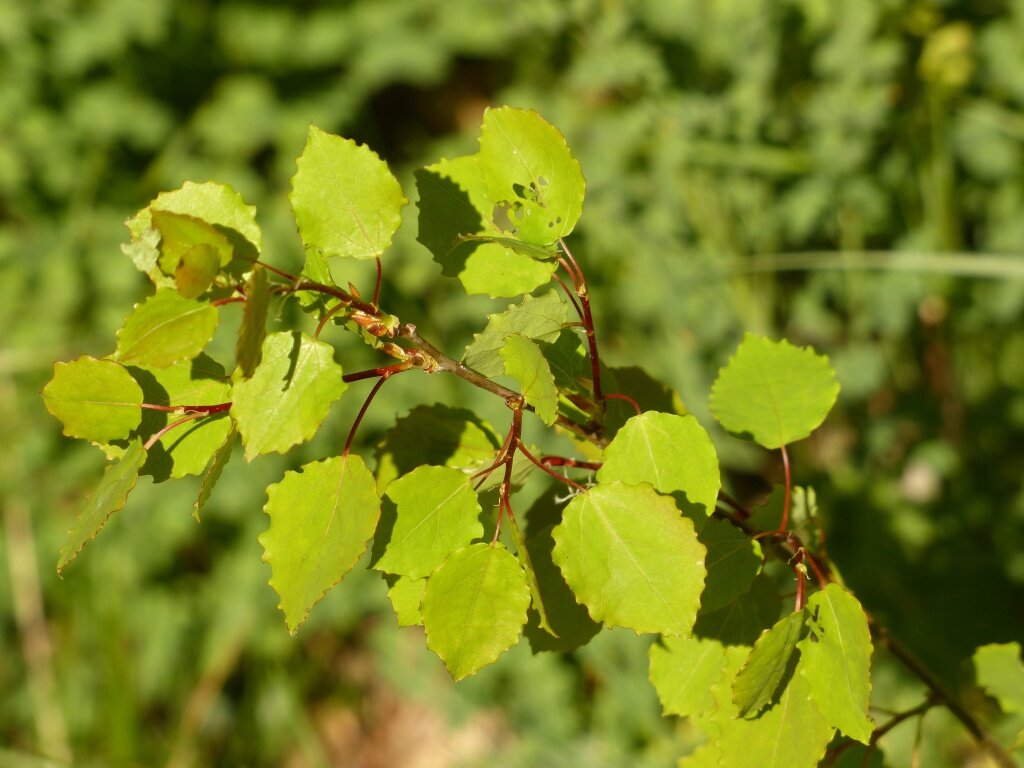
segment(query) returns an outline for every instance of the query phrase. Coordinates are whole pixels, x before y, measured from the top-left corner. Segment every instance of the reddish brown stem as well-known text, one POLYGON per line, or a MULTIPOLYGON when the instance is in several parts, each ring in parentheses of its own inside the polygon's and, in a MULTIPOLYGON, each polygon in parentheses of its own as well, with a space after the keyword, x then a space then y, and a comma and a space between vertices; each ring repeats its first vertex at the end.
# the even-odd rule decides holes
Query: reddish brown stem
POLYGON ((373 294, 372 302, 375 307, 379 307, 379 301, 382 282, 382 266, 380 258, 376 257, 376 277, 375 286, 373 294))
POLYGON ((586 488, 578 483, 570 479, 555 472, 534 456, 525 446, 521 440, 517 440, 517 448, 521 453, 535 465, 543 471, 556 479, 585 493, 586 488))
POLYGON ((797 586, 794 612, 802 611, 806 603, 806 572, 804 568, 800 567, 804 559, 804 550, 800 549, 796 554, 797 562, 794 568, 797 579, 797 586))
POLYGON ((350 450, 358 427, 374 397, 386 381, 386 380, 397 371, 384 371, 380 376, 371 389, 355 418, 348 434, 342 454, 342 456, 348 456, 350 450))
POLYGON ((233 303, 243 303, 247 301, 246 296, 233 296, 214 300, 210 305, 217 307, 233 303))
POLYGON ((581 322, 583 318, 583 313, 581 308, 575 297, 569 289, 568 287, 557 273, 552 275, 553 279, 559 284, 568 299, 574 308, 581 322))
POLYGON ((211 405, 180 405, 176 406, 141 403, 140 408, 163 412, 193 412, 203 414, 217 413, 229 410, 232 404, 231 402, 211 405))
POLYGON ((601 468, 603 462, 591 462, 573 459, 572 458, 550 455, 540 457, 540 461, 544 464, 552 466, 562 466, 586 469, 595 471, 601 468))
POLYGON ((791 500, 791 472, 789 459, 785 445, 780 447, 784 471, 784 477, 785 487, 784 492, 783 511, 778 530, 780 533, 788 530, 791 500))
POLYGON ((375 368, 343 375, 343 381, 350 383, 362 380, 384 376, 390 376, 410 369, 411 365, 407 362, 401 362, 392 365, 375 368))
POLYGON ((642 410, 637 401, 630 396, 623 393, 610 393, 604 395, 604 400, 612 399, 616 399, 624 401, 631 405, 635 410, 638 416, 642 414, 642 410))
POLYGON ((150 437, 144 445, 144 449, 147 451, 166 434, 182 424, 200 418, 210 415, 208 412, 193 412, 169 424, 159 431, 150 437))
POLYGON ((343 302, 339 302, 325 314, 318 324, 315 330, 312 339, 317 340, 324 327, 330 320, 333 317, 347 305, 343 302))

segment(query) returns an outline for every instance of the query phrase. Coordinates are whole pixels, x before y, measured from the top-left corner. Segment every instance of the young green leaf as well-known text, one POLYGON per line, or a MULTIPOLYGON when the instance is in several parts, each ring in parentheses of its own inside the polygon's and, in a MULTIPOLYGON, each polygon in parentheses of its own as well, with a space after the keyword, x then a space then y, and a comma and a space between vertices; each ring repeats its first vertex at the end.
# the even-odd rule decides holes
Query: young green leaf
POLYGON ((191 247, 182 255, 175 270, 175 284, 179 293, 185 298, 196 299, 208 290, 219 269, 217 252, 213 246, 201 243, 191 247))
POLYGON ((618 480, 627 484, 648 483, 662 493, 685 492, 690 502, 704 506, 709 513, 715 506, 720 485, 720 477, 717 455, 708 434, 694 417, 655 412, 646 412, 628 420, 605 450, 604 463, 597 476, 599 482, 618 480))
POLYGON ((192 216, 161 210, 151 210, 151 225, 161 233, 159 265, 164 273, 171 275, 175 274, 186 255, 199 246, 205 246, 212 257, 213 264, 212 273, 215 274, 219 267, 228 265, 232 257, 233 250, 229 239, 210 223, 192 216))
POLYGON ((505 373, 505 365, 501 352, 508 337, 516 333, 535 341, 552 342, 557 339, 566 321, 568 308, 555 291, 550 291, 540 297, 526 296, 520 304, 511 306, 505 312, 490 315, 484 331, 476 335, 464 354, 463 363, 488 377, 498 376, 505 373))
POLYGON ((187 299, 174 290, 161 289, 137 306, 117 334, 117 348, 115 359, 124 364, 144 365, 166 367, 177 361, 194 358, 204 349, 214 334, 218 321, 218 310, 210 304, 187 299))
POLYGON ((270 297, 270 289, 267 272, 263 267, 255 266, 251 272, 245 290, 245 304, 235 350, 236 363, 243 379, 250 378, 261 361, 262 346, 266 337, 266 326, 270 297))
POLYGON ((706 563, 707 573, 705 588, 701 598, 701 611, 710 613, 729 604, 747 592, 762 566, 762 556, 760 544, 752 540, 743 532, 727 521, 714 518, 703 520, 697 536, 707 549, 706 563))
POLYGON ((421 612, 429 648, 439 655, 455 681, 475 673, 517 642, 526 617, 531 595, 525 575, 516 558, 500 544, 479 543, 452 552, 428 579, 421 606, 421 612))
POLYGON ((139 439, 132 441, 122 457, 106 468, 103 478, 96 490, 88 497, 72 528, 68 531, 68 540, 61 550, 57 568, 58 576, 71 561, 72 562, 87 542, 94 538, 112 514, 123 507, 129 493, 136 484, 140 470, 146 459, 146 451, 139 439))
POLYGON ((484 533, 478 518, 481 510, 469 476, 455 468, 423 465, 392 482, 387 488, 386 495, 397 507, 396 517, 382 555, 372 566, 379 570, 416 579, 427 576, 455 549, 465 546, 484 533))
POLYGON ((303 243, 307 249, 317 249, 328 257, 351 257, 359 259, 374 259, 384 254, 401 222, 401 211, 407 202, 398 183, 383 160, 366 146, 327 133, 310 125, 306 146, 297 161, 297 171, 292 180, 292 190, 289 196, 303 243))
POLYGON ((342 368, 333 360, 333 347, 298 332, 278 332, 266 337, 261 353, 262 359, 251 378, 236 383, 233 388, 231 413, 241 434, 247 461, 268 452, 284 452, 292 446, 310 439, 326 416, 331 406, 348 388, 342 377, 342 368))
POLYGON ((803 662, 800 668, 808 684, 809 696, 817 705, 826 721, 848 737, 869 745, 875 725, 868 716, 870 692, 870 666, 872 647, 867 618, 860 604, 854 596, 837 584, 829 584, 809 598, 805 610, 810 633, 799 645, 803 662))
POLYGON ((288 628, 293 634, 306 618, 311 608, 353 567, 365 550, 368 539, 372 536, 380 514, 380 503, 372 476, 360 457, 349 455, 306 464, 298 472, 288 471, 280 482, 268 487, 268 500, 264 509, 271 519, 270 526, 258 537, 264 551, 263 560, 270 564, 272 572, 270 583, 278 595, 288 628))
POLYGON ((694 636, 716 639, 727 645, 752 645, 765 629, 774 624, 780 615, 781 603, 777 589, 770 579, 762 574, 754 579, 749 590, 741 596, 713 612, 701 611, 694 627, 694 636))
POLYGON ((791 677, 797 658, 797 644, 803 634, 805 618, 802 612, 788 614, 757 640, 746 662, 737 675, 733 685, 733 699, 740 717, 755 717, 767 706, 778 699, 791 677))
POLYGON ((1024 664, 1021 660, 1021 645, 1015 642, 1000 644, 990 644, 979 647, 974 654, 973 661, 978 684, 997 700, 1005 713, 1024 713, 1024 664))
POLYGON ((427 578, 413 579, 406 576, 391 576, 388 580, 390 585, 387 595, 396 616, 397 622, 399 627, 422 625, 422 617, 420 611, 420 607, 427 583, 427 578))
POLYGON ((213 459, 202 478, 199 491, 193 505, 193 516, 196 522, 200 521, 200 511, 207 501, 220 477, 231 455, 237 434, 237 430, 233 426, 221 445, 214 453, 213 459))
POLYGON ((557 417, 559 396, 551 370, 538 345, 528 338, 520 334, 512 334, 506 338, 505 343, 500 353, 505 365, 505 373, 516 380, 519 384, 522 395, 528 404, 534 407, 537 416, 547 425, 553 425, 557 417))
POLYGON ((822 423, 837 399, 839 386, 835 373, 826 357, 815 354, 812 349, 797 347, 786 341, 776 342, 747 333, 735 354, 720 372, 712 388, 711 408, 717 420, 730 432, 751 435, 756 442, 766 448, 773 449, 805 438, 822 423))
POLYGON ((573 499, 565 509, 562 522, 552 531, 555 543, 553 558, 579 602, 586 605, 592 618, 610 625, 630 628, 638 633, 653 632, 670 635, 689 635, 694 623, 705 578, 705 549, 697 539, 692 522, 682 516, 671 499, 657 494, 649 485, 630 485, 615 482, 599 485, 573 499))
POLYGON ((41 392, 47 410, 64 424, 64 435, 104 443, 127 437, 139 424, 142 418, 140 406, 143 401, 142 389, 125 368, 115 362, 83 356, 69 363, 58 362, 54 366, 54 375, 41 392))
POLYGON ((722 680, 726 672, 727 660, 725 645, 713 640, 678 637, 663 637, 649 648, 649 678, 655 689, 665 714, 671 714, 686 717, 699 717, 715 705, 713 687, 722 680))
POLYGON ((580 217, 585 193, 585 182, 579 164, 572 155, 562 134, 533 111, 502 107, 486 109, 480 139, 479 161, 481 176, 492 208, 487 217, 497 232, 536 245, 548 245, 569 234, 580 217))

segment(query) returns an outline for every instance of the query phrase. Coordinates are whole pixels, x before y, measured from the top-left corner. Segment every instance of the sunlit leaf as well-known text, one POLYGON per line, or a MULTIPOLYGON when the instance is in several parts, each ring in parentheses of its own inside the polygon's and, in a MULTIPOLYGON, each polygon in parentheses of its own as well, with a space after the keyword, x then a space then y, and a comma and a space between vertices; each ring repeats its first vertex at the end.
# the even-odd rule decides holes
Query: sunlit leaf
POLYGON ((990 644, 979 647, 974 655, 973 660, 978 684, 999 701, 1000 707, 1007 713, 1024 713, 1024 664, 1021 659, 1021 645, 1015 642, 1000 644, 990 644))
POLYGON ((390 579, 391 585, 387 594, 388 598, 391 603, 400 627, 422 625, 420 607, 427 583, 425 578, 415 579, 405 576, 397 576, 390 579))
POLYGON ((516 643, 526 620, 530 594, 523 571, 515 557, 499 544, 478 543, 451 553, 428 580, 421 606, 422 617, 427 636, 427 645, 442 659, 455 681, 470 675, 497 659, 499 655, 516 643))
POLYGON ((193 505, 193 516, 198 523, 200 510, 207 502, 227 463, 230 458, 237 434, 236 430, 232 427, 220 447, 215 451, 212 461, 202 477, 199 491, 193 505))
POLYGON ((546 424, 550 426, 555 422, 558 410, 558 393, 553 376, 546 360, 537 344, 521 334, 512 334, 506 338, 505 343, 500 353, 505 365, 505 373, 519 383, 521 393, 528 404, 534 407, 536 415, 546 424))
POLYGON ((246 299, 235 349, 236 362, 243 378, 250 378, 261 360, 262 346, 266 337, 266 326, 270 296, 269 283, 266 270, 258 266, 252 270, 247 283, 245 293, 246 299))
POLYGON ((258 537, 264 551, 263 560, 270 564, 272 573, 270 583, 281 599, 279 605, 292 634, 302 624, 312 607, 350 570, 366 549, 368 539, 372 536, 380 514, 380 504, 373 478, 360 457, 349 455, 304 465, 299 472, 288 471, 280 482, 268 487, 268 500, 264 509, 271 519, 270 526, 258 537))
POLYGON ((568 307, 555 291, 550 291, 540 297, 526 296, 520 304, 511 306, 505 312, 490 315, 484 331, 475 335, 462 360, 468 366, 488 377, 499 376, 505 372, 505 363, 500 354, 507 338, 515 333, 536 341, 552 342, 557 339, 566 321, 568 307))
POLYGON ((712 687, 722 680, 726 672, 727 659, 725 646, 716 641, 696 638, 664 637, 649 648, 649 677, 656 691, 665 713, 688 717, 699 717, 715 704, 712 687))
POLYGON ((45 406, 50 413, 63 422, 65 435, 103 443, 127 437, 139 424, 142 418, 140 405, 143 401, 143 391, 125 368, 115 362, 83 356, 69 363, 59 362, 54 365, 54 375, 42 391, 45 406))
POLYGON ((766 707, 778 699, 792 675, 796 661, 797 645, 804 631, 804 613, 790 613, 778 622, 757 640, 746 662, 737 675, 733 685, 733 697, 740 717, 756 716, 766 707))
POLYGON ((184 298, 175 290, 161 289, 137 306, 117 334, 117 351, 114 356, 120 363, 166 367, 177 361, 194 358, 207 346, 218 324, 218 310, 210 304, 184 298))

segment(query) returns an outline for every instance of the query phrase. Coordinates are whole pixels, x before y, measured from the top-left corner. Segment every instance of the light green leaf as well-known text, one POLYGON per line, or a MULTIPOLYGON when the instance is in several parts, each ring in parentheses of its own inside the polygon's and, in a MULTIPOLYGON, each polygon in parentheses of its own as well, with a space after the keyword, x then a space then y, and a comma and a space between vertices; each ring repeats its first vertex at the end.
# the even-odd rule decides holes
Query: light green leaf
POLYGON ((279 606, 284 614, 289 629, 293 634, 307 617, 311 608, 353 567, 365 550, 368 539, 372 536, 380 514, 380 503, 372 476, 358 456, 349 455, 307 464, 298 472, 288 471, 280 482, 268 487, 268 500, 264 510, 271 518, 270 527, 258 537, 264 551, 263 560, 270 564, 272 572, 270 583, 281 599, 279 606))
POLYGON ((528 404, 534 407, 536 415, 547 425, 553 425, 558 415, 558 392, 551 370, 538 345, 528 338, 520 334, 512 334, 506 338, 505 344, 500 353, 505 365, 505 373, 516 380, 519 384, 522 395, 528 404))
POLYGON ((209 244, 197 244, 189 249, 182 255, 175 271, 175 282, 178 292, 185 298, 193 299, 198 297, 208 290, 219 269, 217 250, 209 244))
POLYGON ((757 640, 746 662, 737 675, 733 685, 733 699, 740 717, 755 717, 767 706, 778 699, 791 676, 797 659, 797 644, 804 630, 804 614, 799 612, 788 614, 757 640))
POLYGON ((397 576, 389 579, 391 585, 387 594, 397 618, 398 626, 402 627, 419 625, 423 624, 420 607, 427 583, 426 578, 414 579, 404 576, 397 576))
POLYGON ((560 132, 544 120, 535 111, 502 107, 485 110, 480 140, 479 164, 481 175, 492 209, 486 212, 494 229, 508 236, 537 245, 548 245, 570 233, 581 215, 585 189, 583 174, 560 132))
POLYGON ((809 598, 805 610, 810 633, 799 645, 802 658, 802 672, 808 684, 810 698, 816 703, 826 721, 850 738, 869 744, 875 725, 868 716, 870 692, 870 667, 872 647, 867 618, 860 604, 852 594, 836 584, 830 584, 809 598))
POLYGON ((138 269, 149 277, 157 288, 175 287, 175 280, 161 271, 158 264, 160 253, 158 246, 160 242, 160 233, 152 227, 141 229, 131 243, 121 245, 122 252, 129 257, 138 269))
POLYGON ((539 297, 526 296, 520 304, 511 306, 505 312, 490 315, 484 331, 475 335, 471 344, 467 347, 463 360, 466 365, 486 376, 491 377, 502 375, 505 371, 505 363, 500 354, 507 338, 515 333, 537 341, 552 342, 558 338, 567 317, 568 305, 552 290, 539 297))
POLYGON ((666 637, 649 647, 649 678, 656 691, 664 713, 686 717, 701 717, 716 704, 712 688, 725 677, 727 664, 726 648, 718 641, 694 638, 666 637))
POLYGON ((777 621, 781 608, 781 602, 776 588, 770 579, 762 574, 754 579, 750 589, 743 595, 723 607, 711 612, 701 611, 694 628, 694 635, 702 637, 716 639, 728 645, 752 645, 764 630, 777 621))
POLYGON ((721 754, 719 767, 726 768, 813 768, 819 764, 835 730, 823 719, 817 707, 810 700, 806 680, 799 674, 799 670, 794 674, 778 702, 755 719, 736 719, 725 723, 715 742, 721 754))
POLYGON ((717 420, 730 432, 751 435, 756 442, 766 448, 773 449, 805 438, 822 423, 836 401, 840 387, 827 357, 816 355, 812 349, 796 347, 786 341, 774 342, 765 338, 747 334, 735 354, 720 372, 712 388, 711 408, 717 420))
POLYGON ((726 521, 715 518, 709 518, 703 521, 697 536, 707 549, 706 563, 707 573, 705 588, 701 598, 701 611, 710 613, 729 604, 747 592, 762 566, 762 556, 760 544, 742 531, 726 521))
POLYGON ((144 302, 137 305, 117 334, 117 350, 114 357, 121 363, 165 367, 175 362, 196 357, 206 346, 214 334, 218 321, 218 310, 211 305, 182 297, 177 291, 165 288, 159 290, 144 302))
POLYGON ((482 536, 483 528, 478 519, 481 509, 469 476, 455 468, 423 465, 388 485, 386 495, 398 507, 394 523, 384 544, 383 553, 372 567, 386 572, 418 579, 429 575, 452 550, 468 545, 474 538, 482 536))
POLYGON ((527 617, 530 595, 525 575, 516 558, 500 544, 479 543, 452 552, 430 577, 422 600, 421 611, 429 648, 438 654, 456 681, 473 674, 497 659, 499 655, 516 643, 527 617))
POLYGON ((638 633, 655 632, 670 635, 689 635, 695 619, 705 576, 705 548, 698 542, 692 522, 682 516, 671 499, 659 495, 648 485, 634 486, 616 482, 600 485, 574 498, 565 509, 562 522, 552 531, 555 543, 553 558, 579 602, 586 605, 592 618, 610 625, 630 628, 638 633))
POLYGON ((155 209, 151 213, 152 226, 161 233, 159 265, 165 274, 175 274, 186 254, 199 246, 204 246, 211 253, 214 266, 212 271, 215 275, 220 266, 226 266, 232 258, 233 250, 229 239, 210 223, 196 217, 155 209))
POLYGON ((54 365, 54 375, 41 392, 47 410, 64 424, 64 435, 104 443, 127 437, 139 424, 142 418, 140 406, 143 401, 143 391, 125 368, 115 362, 83 356, 72 362, 59 362, 54 365))
POLYGON ((215 451, 212 462, 207 469, 201 481, 200 488, 193 506, 193 516, 198 523, 200 519, 199 512, 208 500, 226 465, 231 455, 237 433, 236 429, 232 426, 227 436, 219 448, 215 451))
MULTIPOLYGON (((222 404, 230 401, 230 385, 221 366, 203 353, 192 360, 183 360, 164 368, 131 365, 128 370, 142 388, 146 403, 173 407, 222 404)), ((222 444, 233 427, 230 418, 224 412, 198 418, 171 430, 149 449, 147 461, 140 473, 153 476, 155 482, 202 473, 218 448, 222 444)), ((146 409, 138 433, 144 439, 156 433, 173 421, 182 418, 183 412, 171 413, 146 409)))
POLYGON ((292 190, 289 197, 305 248, 318 250, 328 257, 378 258, 387 249, 401 221, 401 211, 407 201, 398 182, 378 155, 364 145, 329 134, 311 125, 304 150, 297 161, 298 170, 292 180, 292 190))
POLYGON ((1021 645, 1015 641, 1010 643, 985 645, 978 648, 974 655, 973 660, 978 684, 997 700, 1005 713, 1024 713, 1024 664, 1021 660, 1021 645))
POLYGON ((493 208, 485 190, 477 155, 438 162, 415 173, 419 196, 419 233, 417 239, 430 250, 445 276, 458 277, 469 294, 482 293, 495 297, 508 297, 527 293, 548 282, 558 262, 538 260, 533 252, 525 253, 508 246, 511 242, 482 241, 471 237, 479 233, 482 238, 499 237, 499 232, 488 233, 489 215, 493 208))
POLYGON ((292 446, 310 439, 326 416, 331 406, 348 388, 342 377, 342 368, 333 360, 333 348, 329 345, 312 339, 302 332, 278 332, 267 337, 262 348, 262 359, 251 378, 236 383, 233 388, 231 413, 241 434, 247 461, 268 452, 284 452, 292 446))
POLYGON ((266 337, 266 326, 270 297, 269 283, 266 269, 257 265, 251 272, 245 290, 246 299, 235 350, 236 362, 243 379, 250 378, 261 361, 262 346, 266 337))
MULTIPOLYGON (((190 216, 216 226, 221 231, 226 230, 236 232, 251 246, 253 259, 262 247, 262 234, 256 222, 256 208, 246 204, 240 194, 228 185, 214 182, 198 183, 187 181, 177 190, 160 193, 150 205, 138 213, 127 225, 135 237, 151 224, 153 211, 166 211, 190 216)), ((237 252, 239 243, 234 246, 237 252)))
POLYGON ((72 562, 88 541, 94 538, 112 514, 123 507, 129 493, 137 482, 139 471, 146 459, 146 452, 140 440, 136 439, 132 441, 125 453, 120 459, 106 468, 103 478, 96 490, 88 497, 72 528, 68 531, 68 541, 61 550, 57 568, 58 576, 70 562, 72 562))
POLYGON ((533 595, 533 603, 525 633, 534 652, 547 651, 565 652, 583 646, 601 629, 601 625, 591 619, 585 607, 579 604, 552 559, 554 543, 552 536, 553 526, 549 524, 528 537, 525 542, 525 547, 534 576, 531 588, 533 595))
POLYGON ((709 513, 715 506, 720 485, 720 478, 717 455, 708 434, 694 417, 656 412, 647 412, 629 419, 605 450, 604 463, 597 476, 599 482, 617 480, 630 484, 646 482, 662 493, 685 492, 690 502, 704 506, 709 513))

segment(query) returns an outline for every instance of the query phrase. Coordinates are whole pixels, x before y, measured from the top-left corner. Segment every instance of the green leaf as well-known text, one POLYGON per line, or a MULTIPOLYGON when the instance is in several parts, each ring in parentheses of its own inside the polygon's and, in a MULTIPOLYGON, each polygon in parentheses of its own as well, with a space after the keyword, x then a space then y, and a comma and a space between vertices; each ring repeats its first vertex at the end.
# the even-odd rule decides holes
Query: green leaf
POLYGON ((496 457, 501 441, 491 427, 471 411, 437 404, 417 406, 406 415, 398 419, 378 447, 378 486, 383 490, 391 481, 423 464, 454 467, 468 474, 490 465, 496 457))
POLYGON ((292 190, 289 197, 305 248, 318 250, 328 257, 378 258, 387 249, 401 221, 401 211, 407 201, 398 182, 378 155, 364 145, 329 134, 311 125, 304 150, 297 161, 298 170, 292 180, 292 190))
POLYGON ((269 283, 267 272, 263 267, 255 266, 251 272, 245 290, 246 299, 235 350, 236 362, 243 379, 250 378, 261 361, 262 346, 266 337, 266 326, 270 297, 269 283))
POLYGON ((200 246, 205 246, 212 254, 214 266, 212 271, 215 275, 220 266, 225 266, 231 261, 233 250, 229 239, 210 223, 195 217, 167 211, 153 210, 151 214, 152 226, 161 233, 159 265, 165 274, 175 274, 186 254, 200 246))
MULTIPOLYGON (((146 403, 174 407, 190 405, 215 405, 230 401, 230 385, 221 366, 203 353, 192 360, 179 361, 165 368, 132 366, 128 370, 142 388, 146 403)), ((232 422, 225 412, 197 418, 172 430, 149 448, 147 462, 140 473, 152 475, 156 483, 166 479, 201 474, 232 428, 232 422)), ((182 418, 182 412, 170 413, 146 409, 138 434, 144 439, 156 433, 173 421, 182 418)))
POLYGON ((419 196, 419 233, 417 239, 430 250, 445 276, 458 277, 469 294, 481 293, 496 297, 508 297, 528 293, 549 281, 558 262, 538 260, 535 252, 525 252, 521 245, 514 246, 509 238, 497 240, 499 233, 488 234, 489 213, 494 209, 486 194, 477 155, 441 161, 415 173, 419 196))
POLYGON ((368 539, 372 536, 380 514, 380 502, 376 492, 374 479, 360 457, 350 455, 307 464, 298 472, 288 471, 280 482, 268 487, 268 500, 264 510, 271 518, 270 527, 258 537, 264 551, 263 560, 271 565, 272 573, 270 584, 281 598, 279 606, 285 615, 287 626, 293 634, 306 618, 311 608, 353 567, 365 550, 368 539))
POLYGON ((83 356, 74 361, 55 363, 53 376, 43 389, 42 394, 47 410, 64 424, 64 435, 104 443, 127 437, 139 424, 142 418, 140 406, 143 401, 143 391, 126 369, 115 362, 83 356))
POLYGON ((118 343, 115 357, 120 363, 166 367, 175 362, 196 357, 206 346, 214 334, 218 321, 218 310, 211 305, 184 298, 175 291, 166 288, 159 290, 144 302, 137 305, 117 334, 118 343))
POLYGON ((565 509, 562 522, 552 531, 555 543, 553 558, 578 600, 586 605, 592 618, 609 625, 630 628, 638 633, 651 632, 672 635, 689 635, 695 619, 705 576, 705 548, 698 542, 692 522, 681 515, 671 499, 658 494, 649 486, 631 486, 616 482, 599 485, 573 499, 565 509))
POLYGON ((267 337, 262 348, 262 359, 251 378, 236 383, 233 388, 231 413, 238 426, 248 461, 264 453, 286 451, 292 446, 310 439, 326 416, 331 406, 347 389, 340 366, 333 361, 333 347, 299 332, 278 332, 267 337))
POLYGON ((1021 660, 1021 645, 1015 641, 1010 643, 985 645, 978 648, 973 657, 973 661, 978 684, 997 700, 1005 713, 1024 713, 1024 665, 1021 660))
POLYGON ((217 250, 213 246, 206 244, 197 244, 186 251, 182 256, 175 271, 175 283, 178 291, 183 297, 191 299, 197 298, 208 290, 219 269, 217 250))
POLYGON ((489 378, 505 374, 505 363, 500 353, 508 337, 516 333, 536 341, 552 342, 557 339, 566 321, 568 307, 553 290, 539 297, 526 296, 520 304, 511 306, 502 313, 490 315, 484 331, 476 335, 464 354, 463 363, 489 378))
POLYGON ((68 531, 68 541, 61 550, 57 568, 58 576, 70 562, 72 562, 88 541, 94 538, 112 514, 123 507, 129 493, 137 482, 139 471, 146 459, 146 452, 141 441, 137 439, 131 442, 127 450, 120 459, 106 468, 103 478, 96 490, 88 497, 72 528, 68 531))
POLYGON ((694 635, 702 637, 716 639, 728 645, 752 645, 764 630, 772 625, 778 619, 781 608, 781 602, 776 588, 770 579, 762 574, 754 579, 750 589, 742 596, 723 607, 711 612, 702 610, 694 627, 694 635))
POLYGON ((418 579, 429 575, 452 550, 468 545, 474 538, 482 536, 483 528, 478 519, 481 509, 469 476, 455 468, 423 465, 388 485, 386 495, 397 506, 397 514, 381 555, 372 567, 386 572, 418 579))
POLYGON ((486 212, 495 230, 528 243, 548 245, 569 234, 580 217, 585 193, 585 182, 579 164, 572 155, 562 134, 533 111, 502 107, 485 110, 480 140, 479 164, 481 175, 492 209, 486 212))
POLYGON ((420 607, 427 583, 427 578, 415 579, 404 576, 397 576, 389 579, 390 587, 387 595, 396 615, 398 626, 402 627, 419 625, 423 624, 420 607))
POLYGON ((698 532, 698 538, 707 550, 706 562, 707 574, 705 587, 701 597, 701 610, 710 613, 729 604, 747 592, 762 566, 762 556, 760 544, 750 539, 745 533, 726 521, 713 518, 709 518, 703 521, 698 532))
POLYGON ((233 426, 221 445, 214 453, 212 462, 207 469, 201 481, 200 488, 193 506, 193 516, 198 523, 200 519, 199 512, 208 500, 226 465, 231 456, 237 432, 233 426))
MULTIPOLYGON (((256 222, 256 208, 246 204, 241 196, 229 185, 213 182, 198 183, 187 181, 177 190, 160 193, 147 208, 139 212, 127 225, 135 236, 151 225, 153 211, 165 211, 190 216, 215 226, 230 237, 232 232, 238 233, 252 249, 251 259, 262 249, 262 234, 256 222)), ((235 242, 235 251, 239 250, 239 243, 235 242)))
POLYGON ((756 442, 766 448, 773 449, 805 438, 822 423, 836 401, 839 385, 828 359, 807 348, 796 347, 786 341, 774 342, 765 338, 747 334, 735 354, 720 372, 712 388, 711 408, 717 420, 730 432, 751 435, 756 442))
POLYGON ((157 288, 175 287, 175 281, 161 271, 158 264, 160 255, 159 247, 160 239, 160 233, 152 227, 141 228, 131 243, 121 245, 122 252, 129 257, 138 269, 149 277, 157 288))
POLYGON ((534 576, 532 587, 533 603, 525 633, 534 652, 547 651, 565 652, 583 646, 601 629, 601 625, 591 619, 585 607, 579 604, 554 562, 552 557, 554 542, 552 535, 554 525, 547 525, 527 538, 524 544, 534 576))
POLYGON ((747 660, 736 676, 733 686, 733 699, 740 717, 755 717, 767 706, 778 699, 791 677, 797 658, 797 645, 803 633, 805 617, 802 611, 785 616, 757 640, 747 660))
POLYGON ((795 673, 776 704, 755 719, 737 719, 726 722, 714 742, 721 755, 719 765, 723 767, 756 766, 760 768, 813 768, 819 764, 835 731, 822 717, 817 707, 810 700, 806 682, 800 674, 795 673))
POLYGON ((700 717, 715 705, 713 687, 725 677, 727 665, 726 647, 716 641, 696 638, 666 637, 651 645, 649 652, 649 678, 655 689, 662 706, 664 713, 686 717, 700 717))
POLYGON ((506 338, 505 344, 500 353, 505 365, 505 373, 516 380, 519 384, 522 395, 528 404, 534 407, 537 416, 548 426, 554 424, 558 411, 558 392, 551 370, 538 345, 528 338, 520 334, 512 334, 506 338))
POLYGON ((860 604, 854 596, 837 584, 829 584, 809 598, 805 610, 810 634, 799 645, 802 658, 802 673, 807 680, 810 698, 816 703, 826 721, 850 738, 869 744, 875 725, 868 716, 870 692, 870 667, 872 647, 867 618, 860 604))
POLYGON ((709 513, 715 506, 720 485, 720 478, 717 455, 708 434, 694 417, 655 412, 647 412, 629 419, 606 448, 604 463, 597 476, 599 482, 617 480, 630 484, 646 482, 662 493, 685 492, 690 502, 704 506, 709 513))
POLYGON ((421 612, 429 648, 439 655, 455 681, 473 674, 497 659, 499 655, 516 643, 527 617, 530 594, 525 575, 516 558, 500 544, 479 543, 452 552, 428 579, 421 606, 421 612))

